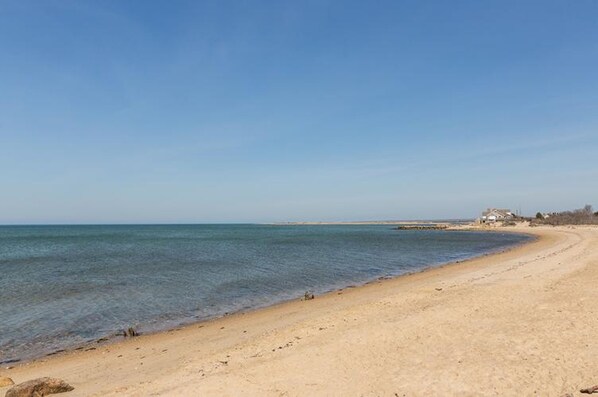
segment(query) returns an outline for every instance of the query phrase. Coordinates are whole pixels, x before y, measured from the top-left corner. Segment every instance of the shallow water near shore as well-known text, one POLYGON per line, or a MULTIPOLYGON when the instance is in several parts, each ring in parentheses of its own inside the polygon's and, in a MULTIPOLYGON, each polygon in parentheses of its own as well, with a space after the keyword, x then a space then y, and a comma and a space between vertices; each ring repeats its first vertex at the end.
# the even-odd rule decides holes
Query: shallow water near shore
POLYGON ((529 236, 509 233, 455 232, 428 230, 398 231, 387 225, 319 225, 315 226, 225 225, 123 225, 119 226, 1 226, 0 232, 0 363, 33 358, 62 349, 72 348, 115 333, 131 325, 143 332, 156 331, 241 310, 261 307, 302 296, 306 290, 320 293, 385 276, 394 276, 453 261, 461 260, 504 249, 529 240, 529 236))

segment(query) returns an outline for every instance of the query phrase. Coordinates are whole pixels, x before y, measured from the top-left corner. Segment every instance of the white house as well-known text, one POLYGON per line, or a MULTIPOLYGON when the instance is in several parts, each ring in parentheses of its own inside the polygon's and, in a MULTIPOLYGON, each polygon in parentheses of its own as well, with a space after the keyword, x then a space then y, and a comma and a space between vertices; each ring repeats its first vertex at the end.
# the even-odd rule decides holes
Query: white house
POLYGON ((514 214, 508 209, 504 209, 488 208, 487 210, 482 212, 481 221, 482 223, 493 222, 512 219, 514 214))

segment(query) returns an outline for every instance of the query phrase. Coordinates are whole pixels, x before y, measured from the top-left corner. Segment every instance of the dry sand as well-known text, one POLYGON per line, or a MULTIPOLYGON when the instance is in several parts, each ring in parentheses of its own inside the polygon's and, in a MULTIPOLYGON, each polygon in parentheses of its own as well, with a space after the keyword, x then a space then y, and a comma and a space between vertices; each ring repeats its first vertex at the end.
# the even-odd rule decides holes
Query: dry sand
POLYGON ((41 376, 61 377, 76 388, 63 396, 142 396, 159 395, 184 396, 561 396, 598 383, 598 227, 516 229, 541 236, 537 241, 507 252, 329 294, 310 301, 295 301, 244 314, 239 314, 173 331, 140 337, 86 351, 65 354, 0 371, 0 376, 10 376, 17 383, 41 376))

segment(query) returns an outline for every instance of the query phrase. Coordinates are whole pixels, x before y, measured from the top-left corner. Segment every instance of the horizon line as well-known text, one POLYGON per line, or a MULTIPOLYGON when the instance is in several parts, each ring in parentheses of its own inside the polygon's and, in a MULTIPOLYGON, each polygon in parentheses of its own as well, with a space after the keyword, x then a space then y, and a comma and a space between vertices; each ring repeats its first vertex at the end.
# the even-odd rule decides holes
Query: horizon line
POLYGON ((292 221, 251 222, 150 222, 144 223, 127 222, 117 223, 119 222, 97 223, 94 222, 86 223, 0 223, 0 227, 13 226, 169 226, 213 225, 295 225, 308 224, 312 225, 323 224, 361 224, 413 222, 446 222, 471 221, 476 218, 439 218, 437 219, 405 219, 365 220, 339 221, 308 220, 292 221))

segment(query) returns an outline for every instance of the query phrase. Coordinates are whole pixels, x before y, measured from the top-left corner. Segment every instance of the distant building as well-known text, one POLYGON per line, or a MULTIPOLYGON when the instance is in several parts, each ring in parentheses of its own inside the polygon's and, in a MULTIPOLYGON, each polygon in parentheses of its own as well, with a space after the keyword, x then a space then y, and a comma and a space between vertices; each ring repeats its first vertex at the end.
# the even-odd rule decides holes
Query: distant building
POLYGON ((488 208, 487 210, 482 212, 482 215, 480 219, 482 223, 490 223, 498 221, 509 220, 514 217, 513 213, 508 209, 504 209, 488 208))

